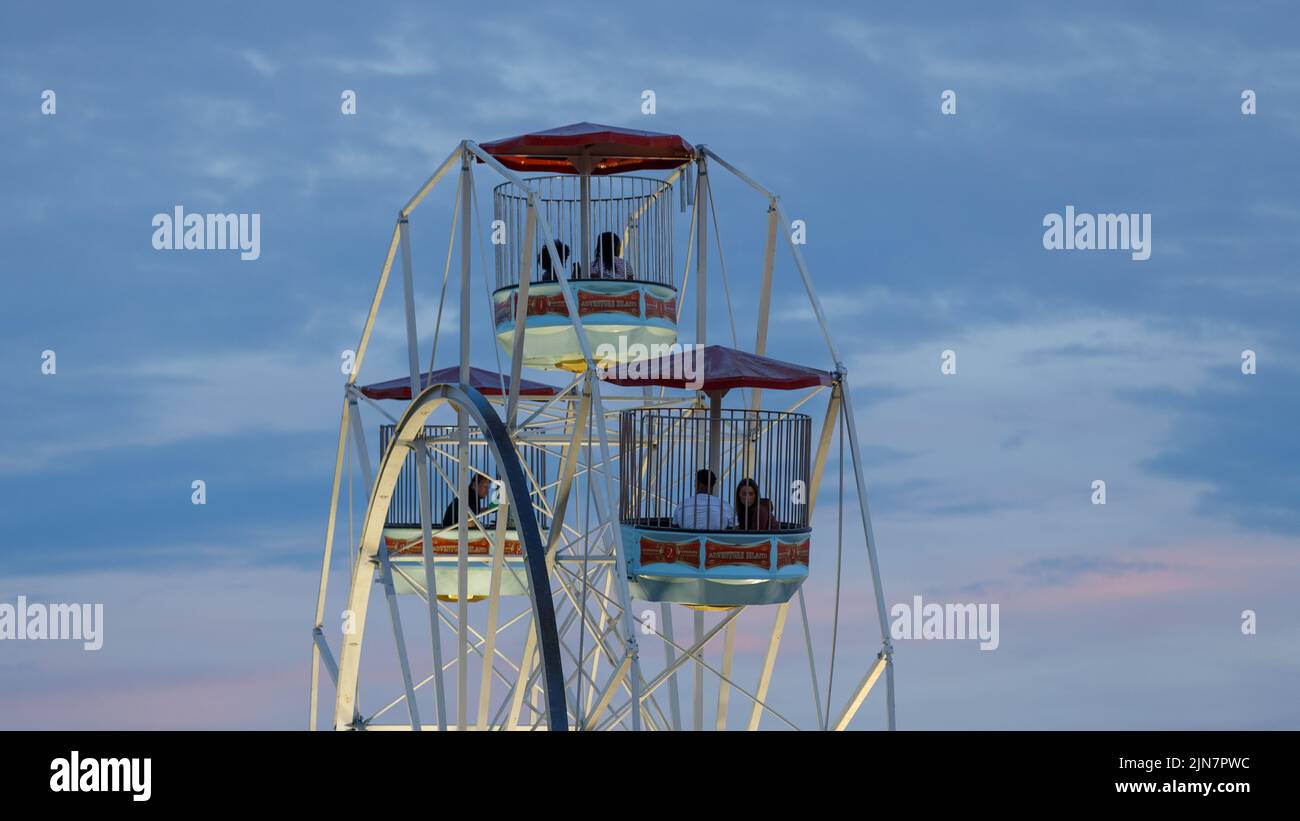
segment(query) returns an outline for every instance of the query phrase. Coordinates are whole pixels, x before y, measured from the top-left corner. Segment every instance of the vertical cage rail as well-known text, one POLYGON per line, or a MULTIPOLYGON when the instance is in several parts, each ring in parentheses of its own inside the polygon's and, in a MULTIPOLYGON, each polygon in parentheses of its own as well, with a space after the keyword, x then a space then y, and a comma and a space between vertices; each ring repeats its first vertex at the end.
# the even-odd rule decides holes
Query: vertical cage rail
MULTIPOLYGON (((615 234, 621 244, 622 278, 673 286, 673 218, 671 186, 660 179, 611 175, 590 177, 591 236, 592 248, 588 250, 595 265, 597 238, 606 231, 615 234)), ((541 281, 540 252, 549 238, 569 249, 563 268, 569 278, 580 278, 578 267, 582 257, 580 177, 567 175, 526 179, 538 192, 537 207, 543 210, 556 237, 536 237, 530 255, 530 281, 541 281)), ((505 243, 494 244, 496 288, 510 287, 520 283, 521 256, 518 249, 526 242, 527 191, 509 181, 494 187, 493 214, 504 234, 505 243)))
MULTIPOLYGON (((425 425, 423 435, 434 441, 436 449, 432 454, 426 453, 429 464, 433 516, 436 529, 448 504, 456 497, 457 489, 442 479, 444 475, 454 480, 459 474, 456 461, 458 428, 454 425, 425 425)), ((385 523, 389 527, 420 527, 416 465, 416 452, 408 453, 394 489, 385 523)), ((522 443, 518 450, 534 480, 533 492, 548 485, 550 456, 544 448, 522 443)), ((473 469, 493 478, 497 478, 497 468, 490 449, 477 430, 471 430, 469 463, 473 469)), ((394 433, 394 425, 380 425, 380 452, 385 452, 394 433)), ((550 526, 549 518, 535 500, 534 507, 539 526, 547 530, 550 526)))
MULTIPOLYGON (((696 471, 706 467, 698 455, 708 449, 711 423, 707 409, 676 408, 672 409, 629 409, 620 413, 620 520, 625 523, 654 527, 673 527, 672 516, 681 506, 690 504, 696 492, 696 471)), ((749 479, 758 485, 758 498, 770 504, 771 527, 764 530, 800 530, 809 527, 807 496, 811 463, 811 418, 804 414, 775 411, 723 409, 716 425, 720 442, 721 458, 714 494, 721 499, 725 509, 737 515, 736 497, 741 479, 749 479)), ((752 518, 747 529, 757 529, 752 518)))

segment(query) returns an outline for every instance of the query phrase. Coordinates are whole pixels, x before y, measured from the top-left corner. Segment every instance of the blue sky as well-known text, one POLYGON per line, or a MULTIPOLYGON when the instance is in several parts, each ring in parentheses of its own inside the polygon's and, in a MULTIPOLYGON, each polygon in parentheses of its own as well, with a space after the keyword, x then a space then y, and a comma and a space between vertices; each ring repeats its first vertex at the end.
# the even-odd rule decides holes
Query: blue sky
MULTIPOLYGON (((211 7, 74 5, 0 10, 0 359, 10 387, 0 399, 1 598, 105 601, 108 638, 96 655, 52 643, 0 645, 0 726, 303 726, 310 630, 340 394, 339 351, 355 345, 397 210, 461 138, 482 141, 583 120, 678 133, 709 146, 780 193, 788 216, 808 223, 806 255, 854 387, 887 598, 1001 601, 1002 647, 984 654, 967 642, 903 642, 898 651, 901 727, 1297 727, 1294 681, 1300 672, 1300 481, 1297 245, 1299 241, 1300 17, 1288 4, 1090 4, 1085 11, 1033 4, 818 4, 656 4, 654 14, 602 5, 447 7, 392 2, 378 8, 229 3, 211 7), (262 258, 153 250, 151 218, 179 203, 193 210, 261 213, 262 258), (1145 262, 1119 252, 1044 251, 1042 217, 1070 205, 1081 211, 1151 213, 1154 250, 1145 262), (357 91, 357 117, 339 115, 341 90, 357 91), (1241 635, 1241 610, 1258 611, 1259 634, 1241 635), (192 479, 208 482, 208 505, 190 505, 192 479), (939 353, 957 351, 957 375, 939 375, 939 353), (40 374, 44 349, 58 352, 58 375, 40 374), (1106 506, 1090 504, 1092 480, 1108 483, 1106 506), (57 92, 57 115, 41 116, 42 90, 57 92), (657 114, 640 114, 641 90, 657 92, 657 114), (1241 374, 1242 350, 1258 352, 1258 374, 1241 374), (1241 90, 1257 92, 1258 114, 1241 114, 1241 90), (944 89, 957 92, 957 115, 939 113, 944 89)), ((765 203, 718 174, 714 187, 733 283, 756 279, 765 203)), ((770 352, 787 360, 830 366, 788 260, 780 260, 770 352)), ((429 280, 439 268, 450 199, 433 196, 413 223, 417 268, 429 280)), ((404 369, 396 291, 386 304, 366 373, 383 380, 404 369)), ((742 346, 757 307, 753 287, 732 286, 742 346)), ((855 611, 870 635, 870 601, 855 611)))

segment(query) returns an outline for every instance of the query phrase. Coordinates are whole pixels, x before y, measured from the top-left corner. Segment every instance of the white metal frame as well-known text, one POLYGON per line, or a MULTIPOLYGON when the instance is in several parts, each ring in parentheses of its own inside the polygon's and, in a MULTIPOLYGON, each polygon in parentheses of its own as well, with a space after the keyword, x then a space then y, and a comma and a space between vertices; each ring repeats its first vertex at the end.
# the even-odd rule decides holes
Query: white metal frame
MULTIPOLYGON (((729 611, 708 631, 703 612, 693 613, 693 643, 684 647, 674 640, 671 605, 660 605, 661 625, 646 624, 633 612, 625 550, 617 523, 617 485, 609 427, 618 410, 608 410, 567 270, 557 265, 557 277, 587 368, 559 396, 536 402, 518 400, 529 277, 521 277, 507 397, 498 401, 510 440, 551 448, 562 464, 558 478, 536 495, 554 521, 546 541, 545 560, 552 590, 532 592, 534 602, 547 595, 568 608, 559 628, 562 637, 578 629, 577 650, 563 642, 567 715, 577 729, 681 729, 682 719, 676 672, 689 663, 693 668, 692 726, 702 730, 705 672, 719 678, 714 727, 725 730, 733 693, 747 698, 751 705, 746 727, 757 730, 765 714, 795 727, 777 707, 767 701, 790 608, 797 600, 818 728, 847 729, 879 677, 885 676, 888 728, 895 729, 894 656, 847 375, 798 245, 786 234, 792 257, 837 374, 815 456, 808 504, 815 504, 831 441, 841 414, 847 436, 881 639, 879 653, 839 710, 821 702, 813 635, 802 590, 793 601, 775 607, 758 683, 751 688, 733 680, 733 656, 741 608, 729 611), (596 525, 582 535, 567 523, 573 489, 580 480, 590 493, 596 525), (664 643, 664 667, 648 681, 643 677, 637 631, 652 634, 664 643), (722 635, 721 665, 713 665, 704 655, 715 637, 722 635), (666 683, 670 708, 665 714, 654 694, 666 683), (592 693, 580 703, 572 695, 575 687, 592 693), (557 433, 537 434, 526 430, 541 426, 557 433), (569 549, 582 537, 581 557, 569 549)), ((313 629, 309 727, 316 729, 319 709, 319 671, 323 666, 336 689, 334 728, 396 729, 395 725, 370 724, 360 713, 354 699, 371 577, 377 569, 387 598, 404 691, 377 715, 405 701, 409 729, 532 729, 556 726, 535 703, 541 691, 536 624, 530 624, 518 665, 502 654, 497 643, 500 631, 524 620, 526 613, 503 621, 499 596, 490 596, 485 632, 471 628, 467 604, 468 516, 460 517, 456 611, 440 605, 431 560, 421 580, 405 579, 423 591, 428 613, 434 670, 417 683, 409 662, 387 549, 377 549, 392 481, 397 479, 387 453, 383 455, 384 476, 373 476, 364 437, 356 384, 395 258, 400 251, 412 400, 406 414, 424 410, 429 388, 421 389, 409 216, 452 167, 460 166, 454 227, 460 233, 460 376, 468 384, 470 355, 472 167, 476 159, 529 194, 524 262, 530 262, 534 238, 539 231, 553 259, 559 259, 550 225, 529 184, 472 141, 465 141, 448 156, 399 212, 346 386, 340 423, 323 562, 313 629), (351 556, 350 610, 358 617, 356 633, 345 637, 337 660, 323 628, 345 453, 351 436, 360 463, 368 503, 360 540, 351 556), (436 700, 436 724, 421 723, 415 691, 432 682, 436 700), (478 710, 470 720, 468 660, 471 652, 485 660, 477 688, 478 710), (494 715, 491 708, 494 679, 511 680, 496 667, 500 658, 513 670, 514 680, 494 715), (454 628, 457 639, 454 660, 444 661, 440 636, 443 624, 454 628), (455 716, 448 714, 445 669, 456 667, 455 716)), ((766 198, 768 206, 755 352, 765 355, 777 232, 786 222, 777 196, 703 145, 695 157, 671 173, 693 202, 691 233, 679 296, 679 317, 693 253, 696 267, 696 342, 707 340, 709 178, 710 163, 727 170, 766 198)), ((426 494, 432 480, 424 459, 417 459, 423 555, 431 555, 432 512, 426 494)), ((588 187, 584 173, 581 265, 585 272, 590 252, 588 187)), ((469 418, 463 406, 457 411, 458 454, 469 452, 469 418)), ((640 401, 646 404, 698 406, 698 397, 651 397, 648 389, 640 401)), ((461 510, 467 510, 468 461, 462 458, 455 484, 461 510)), ((504 569, 499 549, 492 560, 491 589, 498 592, 504 569)), ((504 544, 505 508, 499 512, 496 545, 504 544)), ((751 390, 749 407, 760 408, 760 390, 751 390)), ((578 166, 589 170, 593 159, 581 157, 578 166)), ((794 408, 821 392, 815 389, 794 408)))

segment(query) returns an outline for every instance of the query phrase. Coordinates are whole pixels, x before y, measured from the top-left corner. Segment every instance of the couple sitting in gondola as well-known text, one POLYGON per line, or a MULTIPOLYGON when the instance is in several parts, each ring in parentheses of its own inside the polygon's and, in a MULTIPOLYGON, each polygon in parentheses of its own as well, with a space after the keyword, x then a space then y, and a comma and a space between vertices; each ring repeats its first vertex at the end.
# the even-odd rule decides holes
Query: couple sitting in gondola
POLYGON ((719 530, 728 529, 751 530, 769 530, 777 528, 778 524, 772 514, 771 499, 760 498, 758 484, 751 478, 745 477, 737 484, 734 501, 734 509, 728 509, 720 498, 714 494, 717 478, 712 470, 702 469, 696 473, 696 493, 678 507, 671 519, 675 527, 692 530, 719 530))
MULTIPOLYGON (((591 267, 590 279, 633 279, 632 267, 621 257, 622 250, 621 241, 617 234, 610 232, 603 232, 598 238, 591 267)), ((542 272, 542 281, 556 281, 557 277, 556 269, 563 269, 568 262, 569 254, 569 247, 557 239, 554 244, 561 260, 558 266, 553 264, 549 247, 543 246, 538 257, 542 272)), ((578 263, 573 263, 569 279, 582 278, 578 263)))

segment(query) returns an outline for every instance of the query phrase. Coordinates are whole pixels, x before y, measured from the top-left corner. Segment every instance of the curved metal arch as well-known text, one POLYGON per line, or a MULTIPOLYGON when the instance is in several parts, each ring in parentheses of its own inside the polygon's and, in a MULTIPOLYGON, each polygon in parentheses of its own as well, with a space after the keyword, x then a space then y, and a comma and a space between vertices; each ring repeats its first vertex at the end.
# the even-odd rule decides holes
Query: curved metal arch
POLYGON ((427 387, 411 403, 397 426, 377 475, 363 523, 361 543, 348 605, 359 627, 352 635, 345 635, 340 654, 334 723, 336 730, 352 727, 355 710, 355 697, 365 620, 371 589, 370 579, 393 489, 403 467, 408 448, 422 432, 426 418, 446 401, 467 412, 482 430, 507 488, 523 549, 542 671, 541 678, 548 710, 548 728, 557 731, 568 730, 567 714, 559 640, 544 549, 532 503, 516 504, 516 500, 528 500, 530 495, 527 479, 501 419, 478 390, 463 384, 440 384, 427 387))

